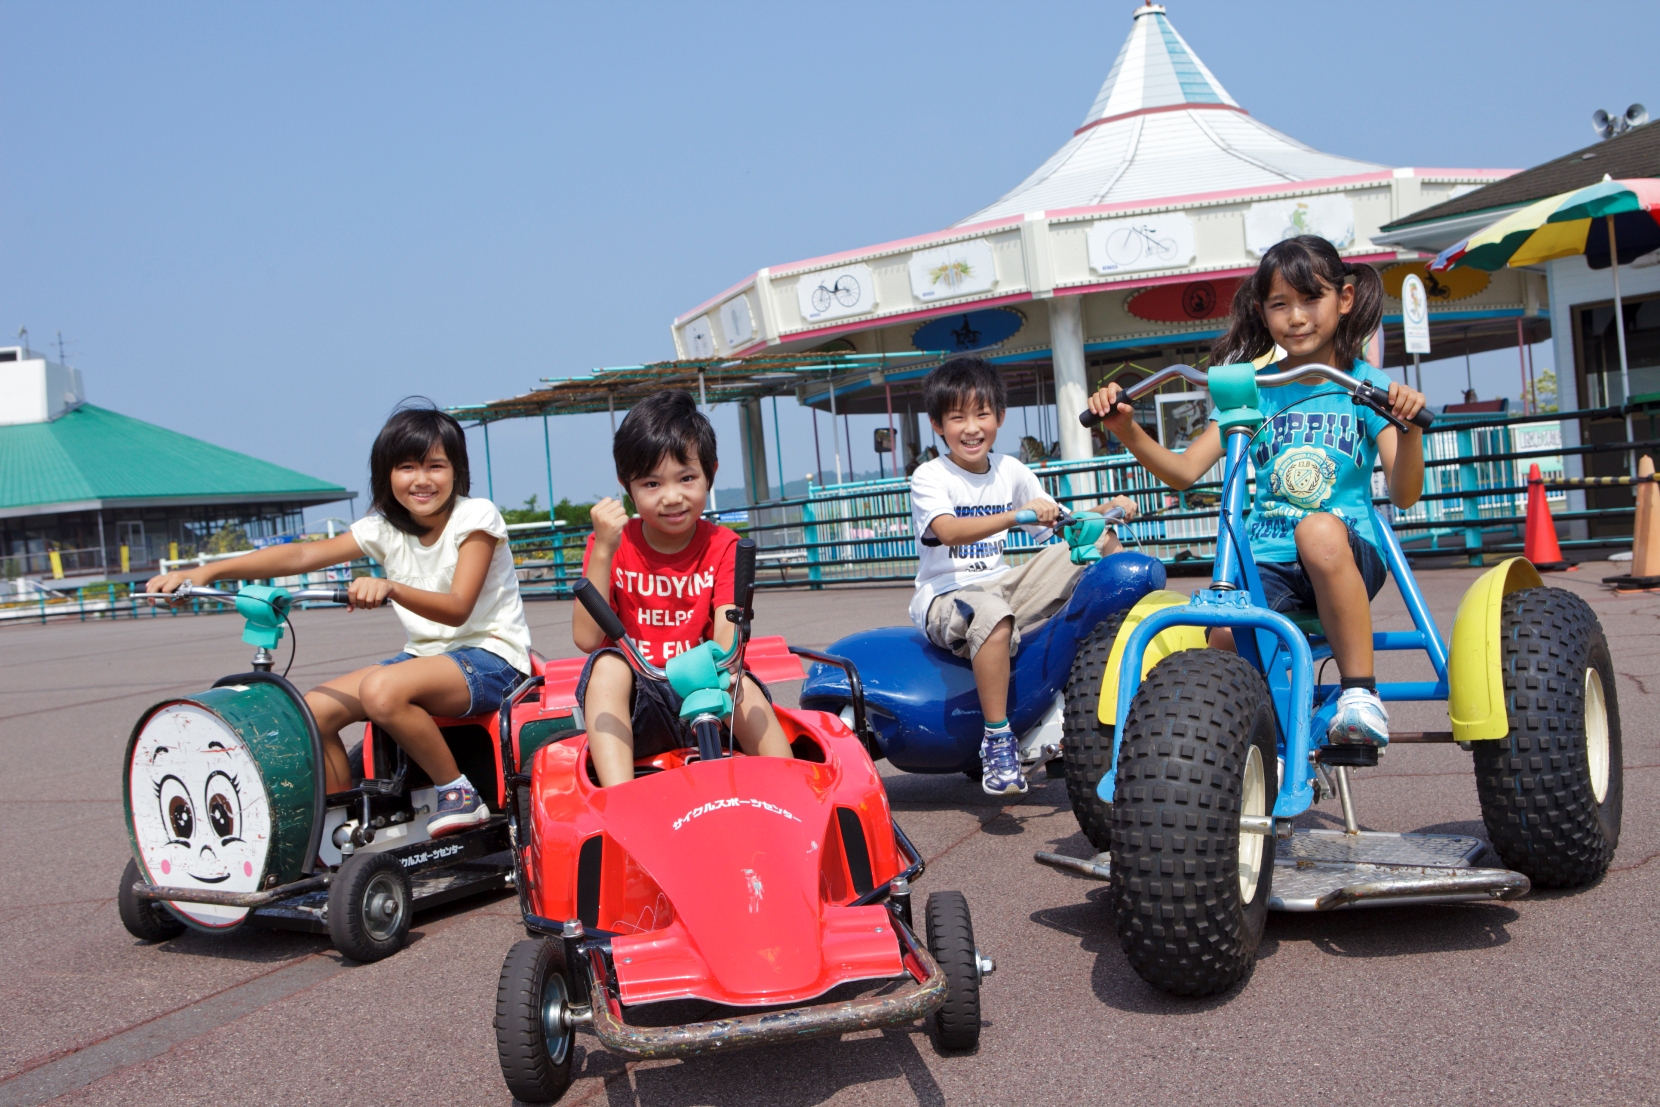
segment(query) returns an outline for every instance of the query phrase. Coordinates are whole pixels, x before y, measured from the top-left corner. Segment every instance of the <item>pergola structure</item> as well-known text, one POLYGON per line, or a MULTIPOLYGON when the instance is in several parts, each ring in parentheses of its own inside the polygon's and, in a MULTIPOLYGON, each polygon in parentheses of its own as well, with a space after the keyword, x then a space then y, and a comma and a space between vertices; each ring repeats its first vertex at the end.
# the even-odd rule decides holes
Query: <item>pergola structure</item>
MULTIPOLYGON (((546 419, 558 415, 610 412, 614 433, 617 415, 653 393, 676 388, 692 392, 705 407, 726 402, 740 404, 744 483, 751 504, 771 499, 767 466, 762 400, 774 398, 774 448, 779 457, 779 490, 784 486, 776 408, 778 395, 803 396, 808 389, 818 387, 831 394, 854 377, 867 381, 895 373, 918 374, 939 363, 943 355, 915 350, 891 356, 826 351, 818 352, 764 351, 741 358, 721 357, 683 359, 631 366, 598 368, 583 376, 544 379, 541 386, 518 396, 489 403, 448 407, 447 412, 484 430, 486 449, 486 479, 492 481, 488 428, 492 422, 510 419, 542 417, 551 506, 552 500, 552 450, 546 419)), ((838 482, 842 479, 842 454, 834 433, 834 394, 828 404, 832 418, 832 450, 838 482)))
MULTIPOLYGON (((1082 123, 1056 153, 1001 198, 942 231, 759 270, 672 321, 677 354, 687 358, 733 358, 830 348, 867 355, 922 351, 976 352, 1003 366, 1015 404, 1059 402, 1055 422, 1062 459, 1090 458, 1098 446, 1074 418, 1094 383, 1131 362, 1148 370, 1178 361, 1197 362, 1224 325, 1233 291, 1270 245, 1294 234, 1315 233, 1330 239, 1348 260, 1381 268, 1390 299, 1385 316, 1388 363, 1401 357, 1399 289, 1407 272, 1420 272, 1431 255, 1377 241, 1379 227, 1508 175, 1509 170, 1396 168, 1317 151, 1253 117, 1234 100, 1173 27, 1163 6, 1149 3, 1134 12, 1130 33, 1082 123)), ((1514 342, 1519 318, 1535 333, 1549 326, 1541 276, 1508 271, 1469 279, 1427 281, 1436 352, 1442 356, 1514 342)), ((802 389, 804 403, 860 414, 915 405, 921 366, 878 374, 847 373, 802 389)))

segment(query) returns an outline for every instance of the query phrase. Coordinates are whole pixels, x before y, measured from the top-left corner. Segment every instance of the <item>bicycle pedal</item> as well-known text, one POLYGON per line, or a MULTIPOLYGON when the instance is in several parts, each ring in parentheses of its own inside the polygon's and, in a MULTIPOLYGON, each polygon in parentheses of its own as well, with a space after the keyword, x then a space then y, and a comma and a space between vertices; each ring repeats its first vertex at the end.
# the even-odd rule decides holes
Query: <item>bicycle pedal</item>
POLYGON ((1381 747, 1374 745, 1358 744, 1330 744, 1320 748, 1316 755, 1319 762, 1334 767, 1374 767, 1378 765, 1381 747))

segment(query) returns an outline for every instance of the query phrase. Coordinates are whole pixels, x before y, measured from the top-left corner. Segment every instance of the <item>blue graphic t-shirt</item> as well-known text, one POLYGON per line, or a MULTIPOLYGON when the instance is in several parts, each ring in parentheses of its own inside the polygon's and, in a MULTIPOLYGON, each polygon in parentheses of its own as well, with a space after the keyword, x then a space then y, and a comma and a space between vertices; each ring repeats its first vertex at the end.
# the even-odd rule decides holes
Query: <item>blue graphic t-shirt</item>
MULTIPOLYGON (((1294 533, 1297 524, 1308 514, 1326 511, 1353 525, 1361 537, 1379 547, 1370 509, 1377 434, 1392 424, 1369 408, 1352 403, 1348 391, 1315 377, 1304 381, 1260 391, 1260 407, 1268 419, 1251 444, 1250 456, 1255 468, 1255 496, 1247 529, 1253 558, 1260 561, 1288 563, 1297 561, 1294 533)), ((1350 374, 1386 390, 1390 382, 1381 371, 1357 359, 1350 374)), ((1277 371, 1277 363, 1262 371, 1277 371)))

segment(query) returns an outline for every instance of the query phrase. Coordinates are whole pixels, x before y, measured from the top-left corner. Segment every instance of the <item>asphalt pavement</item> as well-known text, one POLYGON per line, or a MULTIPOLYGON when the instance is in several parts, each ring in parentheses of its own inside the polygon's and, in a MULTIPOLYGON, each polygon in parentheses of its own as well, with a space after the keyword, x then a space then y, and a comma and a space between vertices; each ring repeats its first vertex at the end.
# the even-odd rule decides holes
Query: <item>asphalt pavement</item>
MULTIPOLYGON (((625 1065, 579 1033, 576 1081, 563 1102, 654 1107, 701 1105, 1164 1103, 1634 1104, 1660 1102, 1654 1075, 1660 1056, 1660 865, 1660 595, 1613 596, 1597 583, 1615 567, 1589 563, 1549 582, 1584 594, 1604 622, 1618 674, 1626 775, 1623 835, 1610 874, 1587 890, 1534 894, 1513 903, 1271 916, 1254 976, 1227 994, 1200 1001, 1167 998, 1139 981, 1119 950, 1101 884, 1033 864, 1035 849, 1089 855, 1059 781, 1037 780, 1028 798, 1004 804, 960 776, 910 776, 883 766, 896 816, 930 861, 917 893, 958 888, 969 896, 978 944, 999 966, 983 985, 984 1036, 974 1054, 941 1055, 923 1025, 692 1060, 625 1065)), ((322 939, 253 929, 145 945, 128 936, 116 916, 114 889, 129 852, 121 814, 120 759, 130 728, 146 705, 246 668, 235 617, 168 617, 0 628, 0 753, 6 759, 0 821, 0 1104, 506 1104, 491 1025, 500 960, 522 934, 513 897, 473 900, 417 920, 406 950, 372 966, 345 962, 322 939)), ((1363 828, 1483 834, 1469 756, 1453 746, 1397 746, 1378 768, 1356 772, 1356 800, 1363 828)), ((908 588, 766 592, 758 600, 758 630, 817 647, 860 627, 904 623, 908 588)), ((303 687, 396 652, 402 640, 392 614, 313 610, 295 616, 299 650, 291 677, 303 687)), ((571 656, 568 602, 528 604, 536 646, 550 656, 571 656)), ((1445 631, 1474 570, 1423 571, 1419 578, 1445 631)), ((1399 730, 1446 729, 1444 709, 1402 704, 1391 711, 1399 730)), ((1392 586, 1373 605, 1380 630, 1411 625, 1392 586)), ((1382 654, 1380 677, 1409 680, 1426 674, 1428 662, 1382 654)), ((1341 826, 1331 801, 1302 818, 1303 825, 1341 826)))

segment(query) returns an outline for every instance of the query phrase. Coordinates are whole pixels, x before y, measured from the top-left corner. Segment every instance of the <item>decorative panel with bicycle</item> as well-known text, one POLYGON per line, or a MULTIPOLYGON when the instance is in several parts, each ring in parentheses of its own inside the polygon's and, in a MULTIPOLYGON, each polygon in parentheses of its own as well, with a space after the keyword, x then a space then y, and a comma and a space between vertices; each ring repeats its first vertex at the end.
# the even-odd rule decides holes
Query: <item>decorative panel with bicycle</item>
POLYGON ((1123 219, 1105 220, 1094 223, 1087 232, 1087 247, 1090 266, 1095 272, 1103 275, 1146 270, 1182 267, 1192 263, 1196 252, 1193 223, 1185 212, 1166 212, 1123 219))
POLYGON ((798 308, 805 323, 863 314, 875 309, 876 305, 874 276, 869 266, 862 263, 801 275, 797 287, 798 308))

